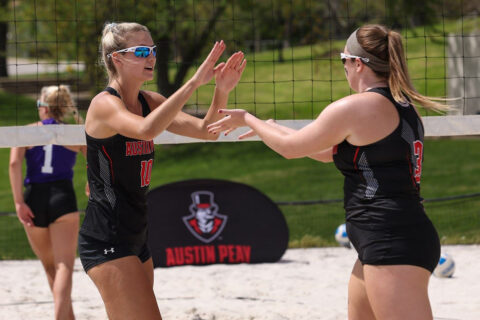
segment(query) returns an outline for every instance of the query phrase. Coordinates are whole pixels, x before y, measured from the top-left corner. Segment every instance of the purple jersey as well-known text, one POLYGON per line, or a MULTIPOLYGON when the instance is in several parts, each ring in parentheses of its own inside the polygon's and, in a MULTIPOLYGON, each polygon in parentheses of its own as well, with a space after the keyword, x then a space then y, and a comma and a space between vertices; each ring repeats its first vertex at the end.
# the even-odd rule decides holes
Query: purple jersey
MULTIPOLYGON (((26 177, 23 184, 27 185, 33 183, 43 183, 62 180, 72 180, 73 176, 73 170, 76 160, 76 152, 70 150, 62 146, 56 145, 47 145, 45 146, 36 146, 27 150, 25 155, 27 167, 26 177)), ((42 120, 43 125, 58 124, 53 118, 42 120)))

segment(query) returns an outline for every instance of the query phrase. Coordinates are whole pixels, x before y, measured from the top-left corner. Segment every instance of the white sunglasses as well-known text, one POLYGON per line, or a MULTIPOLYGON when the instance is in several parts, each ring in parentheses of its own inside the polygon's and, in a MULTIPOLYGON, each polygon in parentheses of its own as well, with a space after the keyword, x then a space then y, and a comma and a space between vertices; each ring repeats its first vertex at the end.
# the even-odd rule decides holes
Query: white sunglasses
POLYGON ((364 63, 368 63, 369 62, 369 58, 362 57, 353 55, 346 54, 342 52, 341 54, 340 52, 340 56, 343 64, 345 64, 346 60, 346 59, 351 58, 358 58, 364 62, 364 63))
MULTIPOLYGON (((136 46, 123 49, 114 52, 120 53, 123 52, 134 52, 134 53, 136 57, 146 58, 151 55, 152 53, 155 58, 157 49, 155 45, 153 46, 136 46)), ((109 59, 111 57, 113 53, 111 53, 106 55, 109 59)))

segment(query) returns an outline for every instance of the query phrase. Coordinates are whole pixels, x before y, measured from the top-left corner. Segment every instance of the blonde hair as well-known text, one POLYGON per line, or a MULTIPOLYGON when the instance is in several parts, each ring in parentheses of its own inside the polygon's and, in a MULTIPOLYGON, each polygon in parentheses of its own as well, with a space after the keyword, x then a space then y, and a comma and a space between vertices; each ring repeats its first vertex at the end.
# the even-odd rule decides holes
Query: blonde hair
POLYGON ((73 117, 77 124, 83 123, 83 118, 79 115, 78 110, 74 103, 71 92, 68 86, 64 85, 60 85, 58 86, 47 86, 42 88, 41 94, 43 101, 47 103, 49 107, 49 113, 56 121, 60 122, 64 122, 65 118, 69 117, 73 117))
POLYGON ((106 70, 108 74, 109 79, 114 78, 117 74, 116 70, 110 55, 114 52, 125 48, 127 42, 129 38, 129 34, 134 32, 143 31, 150 33, 147 27, 143 25, 137 23, 129 22, 124 22, 120 23, 107 23, 104 27, 102 32, 101 47, 101 60, 104 65, 106 70))
POLYGON ((440 103, 435 101, 446 101, 447 99, 435 97, 428 97, 421 94, 414 88, 409 75, 402 42, 402 37, 399 33, 381 25, 373 24, 375 25, 366 25, 359 28, 357 32, 357 38, 358 42, 363 49, 369 53, 389 63, 389 71, 383 72, 375 71, 376 74, 387 79, 393 98, 398 102, 405 102, 405 96, 416 102, 425 109, 433 110, 439 112, 447 111, 450 108, 445 104, 440 103))

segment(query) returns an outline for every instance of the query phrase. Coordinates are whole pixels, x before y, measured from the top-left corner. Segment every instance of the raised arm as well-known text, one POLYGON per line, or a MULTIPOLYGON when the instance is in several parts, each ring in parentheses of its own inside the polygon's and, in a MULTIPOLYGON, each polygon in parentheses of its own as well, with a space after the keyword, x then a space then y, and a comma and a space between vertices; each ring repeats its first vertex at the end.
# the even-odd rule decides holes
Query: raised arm
POLYGON ((222 40, 221 42, 216 42, 209 55, 199 68, 192 78, 188 81, 178 90, 158 107, 153 110, 147 117, 143 118, 128 111, 118 97, 106 94, 100 94, 95 97, 90 107, 87 116, 86 130, 88 134, 98 138, 102 138, 109 135, 105 133, 107 127, 111 133, 119 133, 126 136, 138 139, 147 140, 151 140, 167 128, 171 123, 177 114, 193 93, 198 87, 209 82, 213 76, 215 64, 225 49, 225 45, 222 40), (105 134, 97 134, 100 132, 105 134))
POLYGON ((179 112, 172 123, 167 129, 174 133, 195 138, 210 140, 218 139, 218 135, 209 133, 207 129, 208 125, 218 120, 222 117, 217 110, 227 107, 229 93, 233 90, 239 81, 246 66, 246 61, 242 52, 237 52, 230 57, 226 63, 219 64, 215 69, 215 74, 216 84, 212 101, 207 113, 203 119, 200 119, 183 112, 179 112))

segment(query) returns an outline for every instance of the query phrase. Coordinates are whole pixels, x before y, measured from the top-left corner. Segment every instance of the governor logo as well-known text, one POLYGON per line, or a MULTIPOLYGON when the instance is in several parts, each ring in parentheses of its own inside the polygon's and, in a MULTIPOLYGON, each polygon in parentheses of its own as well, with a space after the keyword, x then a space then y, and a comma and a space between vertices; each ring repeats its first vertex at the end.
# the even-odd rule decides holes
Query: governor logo
POLYGON ((220 235, 224 228, 227 222, 227 216, 218 213, 218 206, 214 201, 214 194, 209 191, 196 191, 191 194, 192 203, 189 207, 191 214, 182 218, 186 226, 189 230, 196 238, 205 243, 210 243, 220 235))

